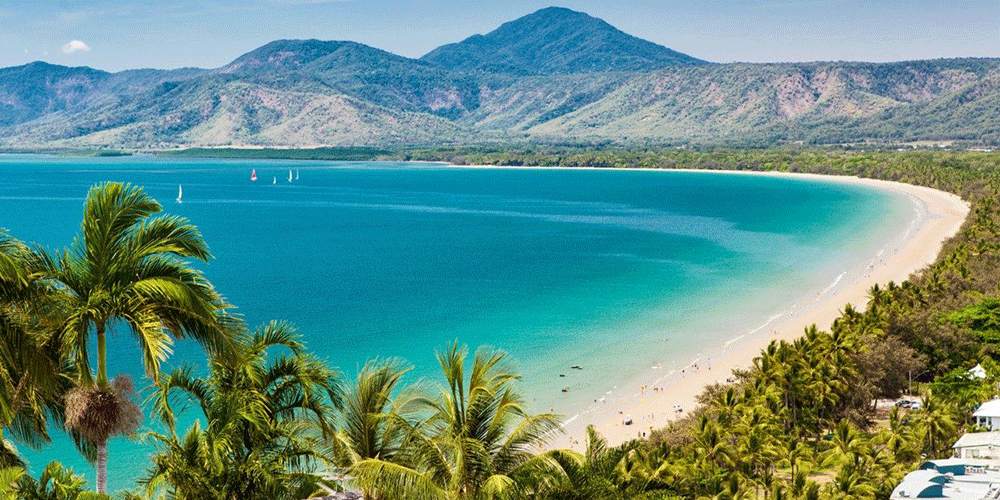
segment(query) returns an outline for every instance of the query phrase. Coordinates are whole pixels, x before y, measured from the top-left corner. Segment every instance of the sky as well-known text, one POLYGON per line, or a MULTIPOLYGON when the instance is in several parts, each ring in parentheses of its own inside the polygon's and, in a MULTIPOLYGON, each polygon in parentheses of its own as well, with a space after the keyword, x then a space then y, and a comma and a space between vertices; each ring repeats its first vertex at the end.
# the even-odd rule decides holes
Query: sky
POLYGON ((491 31, 503 23, 552 5, 584 11, 628 33, 702 59, 717 62, 785 62, 842 60, 875 62, 956 57, 1000 57, 1000 0, 161 0, 4 0, 0 6, 0 67, 19 65, 38 60, 70 66, 87 66, 110 71, 140 68, 219 67, 249 51, 276 39, 352 40, 408 57, 419 57, 437 46, 491 31))

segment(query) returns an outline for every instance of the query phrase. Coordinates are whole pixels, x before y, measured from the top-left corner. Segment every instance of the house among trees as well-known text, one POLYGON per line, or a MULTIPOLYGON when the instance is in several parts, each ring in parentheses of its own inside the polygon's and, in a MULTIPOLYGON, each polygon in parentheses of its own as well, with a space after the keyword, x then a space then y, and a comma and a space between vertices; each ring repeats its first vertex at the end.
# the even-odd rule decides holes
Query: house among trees
POLYGON ((1000 431, 1000 399, 995 399, 984 403, 973 413, 973 417, 976 424, 986 427, 992 431, 1000 431))
POLYGON ((985 432, 967 433, 960 437, 953 446, 956 458, 965 459, 971 458, 996 460, 1000 461, 1000 432, 994 431, 992 432, 985 432))

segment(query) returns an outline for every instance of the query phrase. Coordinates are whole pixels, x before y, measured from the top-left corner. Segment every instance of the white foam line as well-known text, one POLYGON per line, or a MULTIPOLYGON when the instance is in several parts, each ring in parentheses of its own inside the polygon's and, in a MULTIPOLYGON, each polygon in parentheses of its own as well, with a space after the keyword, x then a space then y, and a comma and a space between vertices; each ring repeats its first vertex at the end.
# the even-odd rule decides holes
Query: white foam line
POLYGON ((831 285, 830 285, 819 294, 819 297, 823 297, 827 293, 837 286, 843 277, 845 276, 846 272, 843 272, 835 279, 831 285))
POLYGON ((745 337, 745 335, 740 335, 726 342, 725 341, 724 347, 727 347, 745 337))
POLYGON ((779 313, 768 318, 765 322, 755 329, 748 332, 748 334, 753 334, 761 330, 771 323, 775 320, 783 316, 783 313, 779 313))
POLYGON ((575 414, 575 415, 564 422, 556 429, 552 429, 544 434, 543 437, 548 437, 555 434, 557 431, 561 431, 565 430, 566 426, 577 419, 580 415, 580 413, 575 414))

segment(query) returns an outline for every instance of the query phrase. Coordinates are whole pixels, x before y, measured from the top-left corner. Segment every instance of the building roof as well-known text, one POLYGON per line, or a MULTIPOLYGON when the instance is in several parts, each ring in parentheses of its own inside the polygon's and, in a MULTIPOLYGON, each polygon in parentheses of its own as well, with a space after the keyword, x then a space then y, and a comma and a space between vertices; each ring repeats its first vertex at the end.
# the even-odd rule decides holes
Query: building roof
POLYGON ((1000 431, 994 431, 992 432, 976 432, 966 433, 957 440, 953 446, 953 448, 963 448, 976 447, 995 446, 1000 447, 1000 431))
POLYGON ((905 476, 901 482, 892 492, 890 499, 899 500, 918 498, 931 498, 957 500, 996 500, 1000 494, 1000 471, 980 469, 980 472, 969 474, 943 474, 934 470, 919 470, 911 472, 905 476))
POLYGON ((928 470, 916 470, 909 473, 904 478, 908 480, 934 482, 932 483, 943 484, 949 481, 949 476, 936 470, 928 470))
POLYGON ((982 404, 973 414, 974 417, 1000 417, 1000 399, 993 399, 995 400, 988 401, 982 404))

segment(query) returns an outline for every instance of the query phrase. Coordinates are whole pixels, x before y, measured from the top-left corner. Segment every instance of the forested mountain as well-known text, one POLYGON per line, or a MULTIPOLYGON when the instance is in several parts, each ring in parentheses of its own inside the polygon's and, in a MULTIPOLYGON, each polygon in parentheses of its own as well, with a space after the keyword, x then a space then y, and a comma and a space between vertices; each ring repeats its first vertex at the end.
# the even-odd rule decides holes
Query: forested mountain
POLYGON ((1000 59, 959 59, 881 63, 712 64, 631 36, 592 16, 562 8, 547 8, 506 24, 491 32, 441 47, 416 60, 350 41, 278 40, 250 52, 217 69, 135 70, 111 73, 84 67, 72 68, 39 62, 0 70, 0 148, 60 147, 282 146, 437 144, 519 141, 658 143, 662 144, 751 143, 959 140, 991 144, 1000 142, 1000 59))
POLYGON ((603 21, 583 13, 556 7, 550 7, 505 24, 487 35, 474 35, 459 43, 443 45, 421 58, 445 68, 459 70, 522 74, 595 73, 621 71, 648 71, 673 66, 706 64, 706 62, 653 43, 626 34, 603 21))

